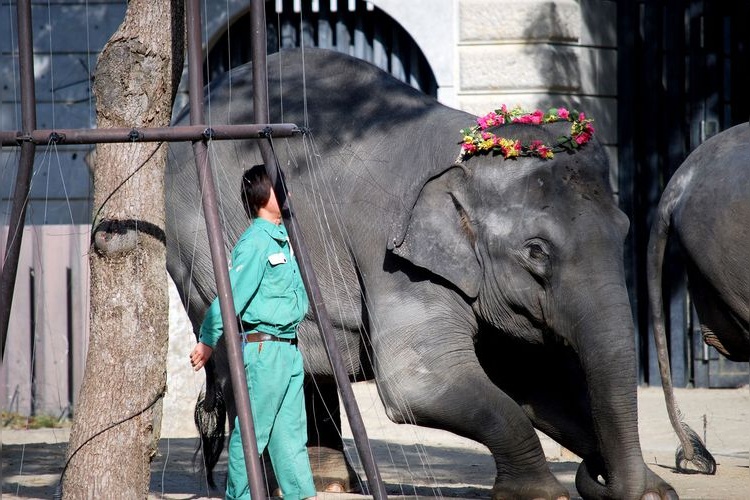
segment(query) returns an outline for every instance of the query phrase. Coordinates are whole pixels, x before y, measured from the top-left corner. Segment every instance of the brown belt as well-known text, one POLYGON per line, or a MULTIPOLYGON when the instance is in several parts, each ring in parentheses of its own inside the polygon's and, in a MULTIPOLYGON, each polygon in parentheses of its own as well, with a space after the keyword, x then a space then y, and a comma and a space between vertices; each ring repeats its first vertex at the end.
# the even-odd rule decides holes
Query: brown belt
POLYGON ((244 340, 249 343, 256 342, 274 341, 279 342, 284 342, 289 343, 296 346, 298 342, 296 337, 292 338, 284 338, 265 333, 259 332, 250 333, 244 334, 244 340))

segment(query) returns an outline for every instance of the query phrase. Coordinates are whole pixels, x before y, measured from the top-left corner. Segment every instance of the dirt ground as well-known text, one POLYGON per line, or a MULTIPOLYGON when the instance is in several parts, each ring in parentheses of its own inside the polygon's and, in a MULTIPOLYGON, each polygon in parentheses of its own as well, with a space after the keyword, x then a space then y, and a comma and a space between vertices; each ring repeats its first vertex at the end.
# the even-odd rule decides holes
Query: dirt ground
MULTIPOLYGON (((660 389, 647 388, 639 389, 639 425, 644 458, 654 471, 673 485, 682 499, 750 500, 750 389, 745 387, 738 389, 707 389, 677 390, 677 399, 686 420, 698 433, 704 436, 719 465, 715 476, 677 474, 674 470, 674 452, 677 442, 669 424, 660 389)), ((372 384, 360 383, 353 386, 380 472, 389 496, 398 498, 435 497, 468 498, 488 498, 494 479, 494 465, 488 451, 481 445, 445 432, 414 426, 392 424, 385 415, 372 384)), ((14 431, 3 429, 2 434, 2 499, 53 498, 62 468, 69 430, 14 431)), ((197 440, 192 436, 165 436, 160 442, 160 452, 152 466, 150 498, 179 499, 222 498, 222 491, 211 491, 195 471, 192 462, 197 440)), ((579 459, 545 436, 540 436, 551 468, 562 483, 568 487, 573 498, 578 498, 573 481, 579 459)), ((321 500, 351 500, 368 498, 364 495, 340 494, 320 494, 321 500)), ((344 434, 350 452, 358 463, 349 430, 345 425, 344 434)), ((220 481, 227 470, 224 455, 217 469, 220 481)))

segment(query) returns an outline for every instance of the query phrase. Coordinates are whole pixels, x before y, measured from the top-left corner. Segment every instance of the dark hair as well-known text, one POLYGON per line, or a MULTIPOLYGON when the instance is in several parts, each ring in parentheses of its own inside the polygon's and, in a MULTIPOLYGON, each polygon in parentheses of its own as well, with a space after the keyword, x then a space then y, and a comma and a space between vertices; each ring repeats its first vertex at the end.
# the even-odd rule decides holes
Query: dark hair
POLYGON ((248 216, 252 219, 257 217, 259 209, 267 204, 270 198, 270 192, 272 188, 272 183, 266 172, 264 165, 260 164, 247 169, 244 173, 242 178, 241 195, 242 204, 248 216))

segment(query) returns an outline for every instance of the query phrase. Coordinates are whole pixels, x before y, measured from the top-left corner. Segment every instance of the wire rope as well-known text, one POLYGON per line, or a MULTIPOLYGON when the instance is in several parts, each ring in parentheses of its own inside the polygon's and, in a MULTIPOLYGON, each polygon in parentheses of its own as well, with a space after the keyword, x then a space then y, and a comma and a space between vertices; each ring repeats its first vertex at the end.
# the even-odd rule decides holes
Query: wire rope
MULTIPOLYGON (((332 226, 339 228, 342 240, 350 249, 354 248, 348 235, 344 229, 343 219, 337 209, 337 204, 332 202, 335 198, 328 184, 319 180, 314 173, 322 169, 321 165, 312 169, 312 158, 317 158, 319 162, 322 156, 311 152, 307 144, 308 134, 310 143, 314 144, 313 136, 309 129, 307 85, 304 38, 304 14, 300 12, 300 49, 302 62, 303 121, 308 133, 302 138, 308 165, 308 172, 314 184, 310 190, 301 189, 307 195, 308 205, 313 211, 313 220, 317 221, 319 233, 327 263, 328 277, 332 283, 341 283, 345 288, 343 295, 349 299, 350 310, 357 310, 353 302, 353 296, 347 288, 345 276, 341 264, 333 246, 334 237, 327 238, 326 235, 332 236, 332 226), (327 188, 330 212, 336 221, 332 224, 328 217, 328 211, 324 205, 322 192, 327 188), (318 195, 313 196, 309 191, 318 195)), ((398 387, 393 387, 389 389, 395 394, 401 394, 398 398, 402 405, 401 413, 409 416, 411 422, 416 424, 416 420, 398 387)), ((417 443, 417 452, 423 465, 434 479, 424 446, 417 443)), ((334 291, 333 298, 337 303, 340 324, 344 325, 343 310, 338 292, 334 291)), ((376 315, 371 311, 367 300, 361 300, 372 323, 378 323, 376 315)), ((372 346, 367 329, 363 329, 360 322, 358 336, 372 346)), ((344 335, 346 348, 351 359, 353 358, 348 336, 344 335)), ((364 349, 370 365, 374 366, 368 349, 364 349)), ((349 252, 354 268, 358 268, 355 256, 349 252)), ((390 446, 386 443, 391 462, 395 464, 390 446)), ((283 95, 280 81, 281 106, 283 110, 283 95)), ((326 407, 326 412, 331 416, 331 410, 326 407)), ((339 428, 339 438, 344 438, 339 428)), ((293 166, 299 170, 299 164, 293 166)), ((411 469, 407 460, 407 469, 411 469)), ((294 154, 288 156, 293 159, 294 154)))
MULTIPOLYGON (((43 225, 31 225, 32 229, 35 233, 37 242, 48 240, 43 235, 53 236, 48 229, 48 208, 50 197, 49 192, 52 175, 51 165, 53 156, 55 158, 65 201, 70 219, 70 225, 74 223, 69 197, 59 155, 56 144, 50 141, 48 142, 41 160, 42 168, 40 172, 46 169, 45 200, 44 204, 43 225)), ((70 348, 65 337, 59 337, 55 334, 61 331, 55 328, 50 320, 49 314, 45 314, 45 311, 53 310, 52 305, 47 303, 46 282, 45 255, 42 251, 39 244, 33 246, 37 256, 36 260, 39 264, 39 280, 42 285, 39 291, 42 300, 38 313, 44 321, 42 332, 48 334, 49 340, 52 344, 52 353, 67 352, 70 348), (54 342, 61 338, 65 340, 66 348, 61 350, 54 342)), ((61 385, 64 378, 60 372, 64 364, 55 362, 53 366, 56 373, 54 379, 57 392, 57 402, 59 407, 63 409, 63 399, 61 385)), ((65 407, 69 408, 70 402, 66 401, 65 407)), ((67 257, 72 258, 73 254, 67 257)), ((40 323, 37 319, 36 324, 40 323)))
MULTIPOLYGON (((309 191, 320 193, 308 205, 324 204, 323 199, 333 200, 337 198, 329 183, 320 180, 317 174, 323 167, 321 161, 322 155, 316 150, 314 136, 310 131, 303 139, 306 145, 305 157, 309 160, 316 159, 317 165, 309 164, 308 173, 312 181, 313 188, 309 191)), ((317 211, 326 215, 315 220, 326 220, 326 227, 319 226, 319 234, 329 234, 333 232, 332 228, 339 228, 340 237, 347 248, 355 248, 349 234, 345 229, 345 225, 338 204, 329 201, 329 210, 324 209, 317 211), (335 221, 334 223, 330 223, 328 216, 329 211, 335 221)), ((416 420, 397 385, 388 385, 388 389, 397 396, 396 401, 400 401, 400 413, 408 416, 411 424, 416 425, 416 420)), ((416 439, 417 454, 431 478, 435 476, 431 470, 426 449, 416 439)), ((379 323, 379 316, 369 306, 369 300, 362 300, 363 304, 367 313, 367 317, 374 323, 379 323)), ((371 345, 370 332, 366 329, 360 328, 359 333, 365 341, 371 345)), ((346 281, 339 263, 338 281, 346 286, 346 281)), ((356 255, 350 252, 353 267, 360 268, 359 264, 356 260, 356 255)), ((369 350, 364 350, 370 364, 374 367, 374 360, 370 355, 369 350)), ((353 302, 353 294, 345 293, 349 298, 353 302)), ((388 448, 389 455, 395 464, 391 450, 388 448)), ((407 461, 407 470, 414 476, 407 461)), ((378 384, 387 384, 379 379, 378 384)), ((333 260, 338 257, 334 253, 333 260)), ((405 454, 401 445, 402 454, 405 454)), ((353 153, 353 157, 357 155, 353 153)))

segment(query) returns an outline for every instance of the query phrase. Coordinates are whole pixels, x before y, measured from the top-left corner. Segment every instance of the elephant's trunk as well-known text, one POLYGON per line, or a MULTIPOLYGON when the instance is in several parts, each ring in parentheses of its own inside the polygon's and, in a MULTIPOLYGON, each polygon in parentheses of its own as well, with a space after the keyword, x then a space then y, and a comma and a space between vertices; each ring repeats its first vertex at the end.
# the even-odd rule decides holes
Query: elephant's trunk
MULTIPOLYGON (((585 311, 578 315, 574 346, 578 353, 587 382, 594 427, 601 455, 585 457, 576 479, 577 486, 584 497, 629 499, 641 497, 646 484, 646 469, 642 456, 638 432, 636 359, 635 352, 634 327, 626 290, 622 283, 610 282, 597 287, 595 291, 580 299, 578 311, 585 311), (598 475, 603 477, 605 485, 598 481, 598 475)), ((590 283, 587 290, 592 290, 590 283)))

